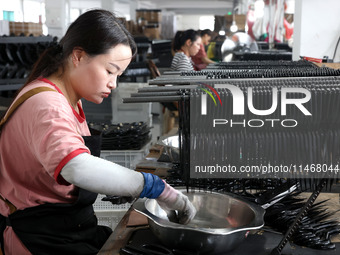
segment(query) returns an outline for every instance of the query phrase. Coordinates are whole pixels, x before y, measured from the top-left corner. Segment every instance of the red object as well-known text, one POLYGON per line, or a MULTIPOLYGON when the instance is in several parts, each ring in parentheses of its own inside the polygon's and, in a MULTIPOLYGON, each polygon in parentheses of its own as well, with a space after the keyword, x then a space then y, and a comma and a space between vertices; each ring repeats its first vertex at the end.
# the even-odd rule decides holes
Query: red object
POLYGON ((286 32, 285 36, 287 41, 289 39, 290 39, 293 34, 294 28, 295 27, 291 24, 285 19, 284 20, 284 27, 286 32))
POLYGON ((253 27, 255 20, 255 16, 254 11, 250 9, 251 10, 248 10, 247 16, 247 20, 248 32, 247 32, 254 40, 256 39, 254 34, 253 31, 252 27, 253 27))
POLYGON ((323 59, 316 58, 310 57, 302 57, 303 59, 308 61, 318 63, 322 63, 323 59))

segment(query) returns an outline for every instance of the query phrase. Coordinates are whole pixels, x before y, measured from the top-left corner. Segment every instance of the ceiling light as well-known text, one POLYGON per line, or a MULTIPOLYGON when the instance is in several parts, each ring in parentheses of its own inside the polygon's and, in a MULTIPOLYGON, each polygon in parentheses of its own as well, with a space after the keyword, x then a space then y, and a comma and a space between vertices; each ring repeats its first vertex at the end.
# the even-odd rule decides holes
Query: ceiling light
POLYGON ((230 31, 234 33, 234 32, 238 31, 238 26, 237 26, 235 21, 232 21, 232 25, 230 27, 230 31))

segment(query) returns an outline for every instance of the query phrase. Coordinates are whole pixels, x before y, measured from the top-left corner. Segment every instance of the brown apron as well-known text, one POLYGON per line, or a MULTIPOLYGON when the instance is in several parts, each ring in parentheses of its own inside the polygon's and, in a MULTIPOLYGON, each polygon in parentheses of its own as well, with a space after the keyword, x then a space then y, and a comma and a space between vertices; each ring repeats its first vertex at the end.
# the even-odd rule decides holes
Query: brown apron
MULTIPOLYGON (((58 203, 56 204, 48 203, 22 210, 16 210, 15 206, 7 200, 4 201, 10 206, 12 213, 7 217, 0 215, 0 221, 1 247, 3 252, 3 232, 6 226, 11 226, 18 237, 30 252, 34 254, 97 254, 111 233, 111 229, 105 226, 98 226, 96 217, 92 206, 96 199, 97 194, 79 188, 78 200, 72 204, 58 203)), ((6 117, 0 123, 0 129, 16 109, 20 105, 31 96, 42 91, 56 91, 47 87, 41 87, 29 91, 19 98, 11 108, 6 117)), ((86 145, 94 156, 100 156, 101 133, 83 137, 86 145)))

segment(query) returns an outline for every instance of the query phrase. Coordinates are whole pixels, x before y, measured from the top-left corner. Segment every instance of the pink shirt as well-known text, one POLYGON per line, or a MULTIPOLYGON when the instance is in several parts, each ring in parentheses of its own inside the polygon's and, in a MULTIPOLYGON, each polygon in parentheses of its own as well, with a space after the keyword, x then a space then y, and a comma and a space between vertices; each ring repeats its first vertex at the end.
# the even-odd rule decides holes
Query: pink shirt
MULTIPOLYGON (((61 169, 72 158, 84 152, 91 153, 85 145, 82 137, 90 134, 80 102, 78 106, 80 115, 73 109, 59 89, 52 83, 46 79, 42 79, 33 82, 27 86, 20 92, 19 96, 31 89, 42 86, 53 88, 59 92, 48 91, 36 94, 23 103, 3 127, 0 142, 0 194, 20 210, 46 203, 71 203, 76 200, 75 193, 76 187, 66 182, 60 174, 61 169)), ((18 239, 10 227, 6 227, 4 234, 6 254, 30 254, 18 239)), ((0 213, 6 217, 9 213, 9 207, 0 199, 0 213)))

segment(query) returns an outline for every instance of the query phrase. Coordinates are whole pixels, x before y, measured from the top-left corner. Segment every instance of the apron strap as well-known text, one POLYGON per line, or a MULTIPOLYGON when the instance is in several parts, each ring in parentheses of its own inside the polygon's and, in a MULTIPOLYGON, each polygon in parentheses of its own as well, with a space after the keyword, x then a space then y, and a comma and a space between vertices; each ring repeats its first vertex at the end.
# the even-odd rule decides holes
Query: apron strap
POLYGON ((17 99, 7 112, 5 116, 1 119, 0 124, 0 130, 6 122, 12 115, 17 108, 24 102, 29 98, 38 93, 46 91, 52 91, 57 92, 56 90, 48 87, 37 87, 24 93, 21 97, 17 99))
MULTIPOLYGON (((1 129, 2 129, 4 125, 13 114, 18 108, 19 106, 32 96, 41 92, 48 91, 52 91, 57 92, 56 90, 48 87, 38 87, 28 91, 18 98, 10 107, 5 116, 1 119, 0 124, 0 136, 1 134, 1 129)), ((10 214, 14 213, 17 209, 11 202, 4 198, 0 195, 0 199, 2 200, 9 206, 10 210, 10 214)))

